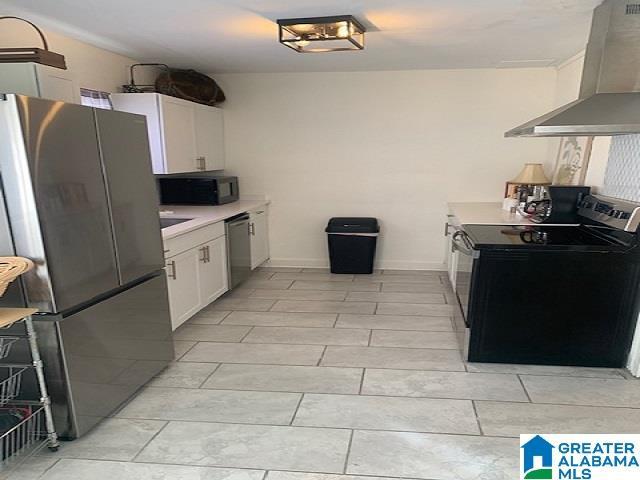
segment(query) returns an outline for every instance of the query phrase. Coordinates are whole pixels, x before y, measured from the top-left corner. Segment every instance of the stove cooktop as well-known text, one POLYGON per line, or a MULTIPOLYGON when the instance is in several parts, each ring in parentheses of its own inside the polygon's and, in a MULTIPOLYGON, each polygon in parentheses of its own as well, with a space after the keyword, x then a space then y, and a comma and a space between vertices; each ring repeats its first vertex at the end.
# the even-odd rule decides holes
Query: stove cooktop
POLYGON ((597 227, 581 226, 516 226, 494 225, 464 225, 464 229, 475 248, 544 248, 575 250, 581 250, 604 249, 609 251, 629 248, 631 239, 609 238, 598 232, 597 227))

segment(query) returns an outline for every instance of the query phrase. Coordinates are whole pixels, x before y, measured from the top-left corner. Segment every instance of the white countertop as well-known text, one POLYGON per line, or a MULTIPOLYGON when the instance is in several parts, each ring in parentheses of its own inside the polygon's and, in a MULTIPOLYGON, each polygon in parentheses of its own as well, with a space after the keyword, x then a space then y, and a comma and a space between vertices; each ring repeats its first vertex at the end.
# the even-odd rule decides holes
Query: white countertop
POLYGON ((160 205, 160 216, 163 218, 191 218, 192 220, 162 229, 162 236, 164 240, 178 236, 208 225, 216 223, 244 212, 261 208, 269 204, 269 201, 263 199, 259 200, 252 200, 242 199, 238 201, 224 205, 215 206, 160 205))
POLYGON ((457 218, 461 225, 468 224, 507 225, 533 225, 535 223, 517 214, 513 214, 502 209, 502 204, 498 202, 476 202, 472 203, 448 203, 449 213, 457 218))

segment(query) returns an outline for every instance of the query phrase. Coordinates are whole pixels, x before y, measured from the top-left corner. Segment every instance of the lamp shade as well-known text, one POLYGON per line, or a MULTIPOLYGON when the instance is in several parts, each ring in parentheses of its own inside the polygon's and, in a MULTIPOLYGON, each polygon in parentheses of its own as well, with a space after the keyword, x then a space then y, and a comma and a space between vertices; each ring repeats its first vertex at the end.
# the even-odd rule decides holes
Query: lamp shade
POLYGON ((545 174, 542 164, 534 163, 527 163, 517 177, 513 179, 510 183, 526 185, 548 185, 552 183, 545 174))

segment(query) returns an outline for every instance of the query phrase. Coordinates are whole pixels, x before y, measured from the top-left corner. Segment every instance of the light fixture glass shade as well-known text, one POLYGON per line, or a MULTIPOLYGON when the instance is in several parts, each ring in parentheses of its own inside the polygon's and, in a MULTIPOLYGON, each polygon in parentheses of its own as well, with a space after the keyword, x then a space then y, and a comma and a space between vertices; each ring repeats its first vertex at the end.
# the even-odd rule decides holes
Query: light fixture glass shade
POLYGON ((313 53, 335 51, 360 50, 364 49, 364 39, 365 27, 349 14, 343 16, 316 17, 285 19, 278 20, 279 30, 279 42, 299 53, 313 53))
POLYGON ((549 180, 544 172, 543 165, 538 163, 527 163, 517 177, 510 181, 509 183, 525 185, 548 185, 552 182, 549 180))

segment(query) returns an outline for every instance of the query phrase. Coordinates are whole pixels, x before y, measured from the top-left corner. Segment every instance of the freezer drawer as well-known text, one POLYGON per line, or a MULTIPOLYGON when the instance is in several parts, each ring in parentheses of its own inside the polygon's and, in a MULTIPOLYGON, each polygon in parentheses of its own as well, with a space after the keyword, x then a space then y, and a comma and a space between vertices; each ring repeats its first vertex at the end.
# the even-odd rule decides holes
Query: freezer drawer
POLYGON ((116 409, 162 369, 173 359, 173 346, 165 275, 163 273, 108 299, 58 321, 41 321, 36 323, 45 363, 45 372, 52 397, 55 423, 60 436, 69 439, 81 436, 116 409))

